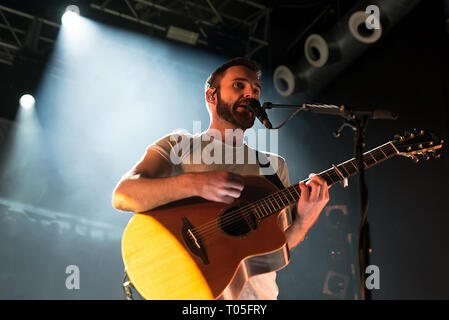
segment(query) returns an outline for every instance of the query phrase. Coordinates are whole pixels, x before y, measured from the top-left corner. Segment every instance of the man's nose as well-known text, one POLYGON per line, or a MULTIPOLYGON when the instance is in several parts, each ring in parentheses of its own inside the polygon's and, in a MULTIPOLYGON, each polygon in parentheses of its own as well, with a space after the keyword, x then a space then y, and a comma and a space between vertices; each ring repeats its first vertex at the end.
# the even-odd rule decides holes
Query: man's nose
POLYGON ((245 99, 257 98, 256 94, 254 93, 254 89, 250 87, 247 87, 245 90, 244 95, 245 99))

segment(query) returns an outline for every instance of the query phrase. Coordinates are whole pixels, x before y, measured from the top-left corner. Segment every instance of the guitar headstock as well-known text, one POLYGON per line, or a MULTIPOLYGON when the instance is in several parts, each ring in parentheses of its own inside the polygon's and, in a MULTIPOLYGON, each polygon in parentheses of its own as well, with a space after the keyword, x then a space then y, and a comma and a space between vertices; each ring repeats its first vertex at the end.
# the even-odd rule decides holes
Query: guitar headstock
POLYGON ((415 129, 411 132, 405 132, 404 135, 395 135, 395 140, 392 142, 397 150, 399 151, 399 155, 410 157, 416 162, 417 162, 422 158, 427 161, 431 156, 435 158, 439 158, 440 156, 439 149, 442 149, 443 140, 437 137, 434 133, 424 130, 419 130, 415 129))

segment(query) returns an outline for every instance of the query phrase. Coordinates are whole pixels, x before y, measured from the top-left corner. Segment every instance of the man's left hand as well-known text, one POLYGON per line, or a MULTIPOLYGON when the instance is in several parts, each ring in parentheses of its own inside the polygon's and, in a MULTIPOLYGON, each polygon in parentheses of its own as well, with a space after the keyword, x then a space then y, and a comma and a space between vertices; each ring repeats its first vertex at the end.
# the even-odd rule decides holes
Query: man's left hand
POLYGON ((296 209, 297 221, 303 230, 307 231, 311 228, 318 218, 322 210, 329 200, 328 186, 326 181, 318 175, 312 173, 309 176, 310 180, 306 183, 303 182, 299 184, 301 192, 301 196, 297 204, 296 209))

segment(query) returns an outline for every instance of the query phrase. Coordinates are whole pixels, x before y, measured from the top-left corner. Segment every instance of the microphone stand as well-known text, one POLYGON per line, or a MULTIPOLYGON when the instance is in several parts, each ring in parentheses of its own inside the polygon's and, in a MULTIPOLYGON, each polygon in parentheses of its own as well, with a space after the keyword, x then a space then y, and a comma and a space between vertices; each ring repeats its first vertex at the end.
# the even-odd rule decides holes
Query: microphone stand
POLYGON ((344 118, 344 122, 337 131, 333 133, 334 137, 338 138, 346 125, 355 131, 355 137, 354 142, 355 146, 354 150, 359 176, 359 185, 360 201, 361 219, 359 227, 358 252, 358 270, 359 274, 361 295, 363 300, 372 300, 371 291, 367 289, 365 284, 366 278, 365 270, 370 264, 370 255, 371 249, 369 225, 367 221, 368 197, 368 191, 365 180, 363 157, 363 149, 365 146, 366 130, 368 119, 387 119, 394 120, 398 118, 398 114, 396 113, 384 110, 362 111, 353 111, 342 106, 329 105, 323 104, 304 104, 300 106, 296 105, 273 104, 269 102, 263 104, 262 109, 283 108, 292 108, 298 111, 308 111, 314 113, 340 116, 344 118))

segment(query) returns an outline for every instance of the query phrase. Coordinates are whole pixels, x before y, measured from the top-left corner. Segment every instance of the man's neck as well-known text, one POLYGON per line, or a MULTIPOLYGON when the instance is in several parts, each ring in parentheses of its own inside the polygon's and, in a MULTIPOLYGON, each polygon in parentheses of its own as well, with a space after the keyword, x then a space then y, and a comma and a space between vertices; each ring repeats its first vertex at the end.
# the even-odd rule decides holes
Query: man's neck
POLYGON ((221 138, 222 142, 235 147, 242 146, 243 142, 244 134, 244 130, 236 127, 228 123, 228 125, 219 125, 221 126, 211 124, 206 133, 211 136, 215 138, 221 138))

